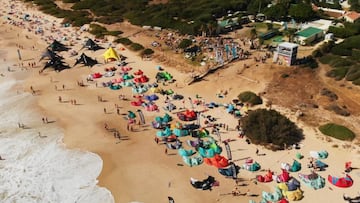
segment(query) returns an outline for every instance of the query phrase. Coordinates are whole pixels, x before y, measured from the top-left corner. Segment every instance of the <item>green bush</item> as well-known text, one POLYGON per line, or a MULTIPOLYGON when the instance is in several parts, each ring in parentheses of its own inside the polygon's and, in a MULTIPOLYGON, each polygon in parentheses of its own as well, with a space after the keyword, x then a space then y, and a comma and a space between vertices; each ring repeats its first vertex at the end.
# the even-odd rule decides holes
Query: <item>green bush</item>
POLYGON ((152 55, 154 52, 152 49, 148 48, 146 50, 145 48, 142 52, 142 55, 152 55))
POLYGON ((335 56, 331 54, 326 54, 328 55, 325 55, 319 58, 319 61, 324 64, 329 64, 333 61, 335 61, 339 59, 340 58, 339 56, 335 56))
POLYGON ((359 86, 360 84, 360 78, 357 79, 352 81, 353 84, 359 86))
POLYGON ((360 68, 353 66, 355 67, 351 67, 348 72, 346 76, 346 80, 351 81, 358 80, 356 79, 360 78, 360 68))
POLYGON ((339 115, 347 117, 348 116, 350 116, 350 112, 346 109, 339 106, 335 104, 332 104, 324 108, 330 111, 332 111, 339 115))
POLYGON ((192 45, 192 40, 188 39, 183 39, 178 46, 178 48, 183 49, 187 48, 192 45))
POLYGON ((250 91, 245 91, 238 95, 238 97, 241 102, 245 102, 251 104, 251 105, 255 105, 262 104, 262 100, 261 97, 260 97, 254 93, 250 91))
POLYGON ((130 46, 130 49, 134 51, 139 51, 145 48, 140 44, 136 43, 132 43, 130 46))
POLYGON ((252 143, 257 144, 263 145, 270 148, 275 149, 283 149, 285 143, 288 146, 299 142, 303 139, 303 135, 301 131, 294 123, 284 116, 274 110, 258 109, 254 111, 250 111, 247 117, 242 118, 241 128, 242 127, 246 135, 251 141, 252 143))
POLYGON ((335 68, 331 70, 326 74, 328 77, 332 77, 336 79, 336 80, 340 80, 344 78, 346 75, 349 69, 349 67, 343 67, 341 68, 335 68))
POLYGON ((62 0, 63 3, 75 3, 81 1, 79 0, 62 0))
POLYGON ((130 39, 126 38, 119 38, 114 41, 114 42, 123 44, 124 45, 131 45, 133 43, 130 39))
POLYGON ((119 30, 115 31, 109 31, 105 33, 106 35, 117 36, 121 35, 123 32, 119 30))
POLYGON ((334 67, 341 67, 354 65, 354 62, 348 59, 344 58, 340 58, 340 59, 335 60, 330 64, 334 67))
POLYGON ((344 126, 335 124, 333 123, 329 123, 319 127, 319 130, 325 135, 333 137, 337 139, 342 140, 350 141, 354 139, 355 138, 355 134, 349 129, 344 126))

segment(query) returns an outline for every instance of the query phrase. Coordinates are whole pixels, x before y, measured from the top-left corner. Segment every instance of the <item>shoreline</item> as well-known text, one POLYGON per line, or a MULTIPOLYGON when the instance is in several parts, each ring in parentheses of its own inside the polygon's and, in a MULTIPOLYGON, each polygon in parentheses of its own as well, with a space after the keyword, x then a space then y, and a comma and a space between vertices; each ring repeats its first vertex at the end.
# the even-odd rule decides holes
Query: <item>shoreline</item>
MULTIPOLYGON (((50 118, 56 119, 56 124, 65 130, 63 140, 67 148, 85 150, 99 154, 104 163, 99 178, 99 186, 106 186, 113 194, 116 202, 142 201, 147 202, 165 202, 168 195, 183 202, 235 202, 260 198, 242 197, 233 197, 229 195, 222 195, 229 193, 233 188, 233 182, 219 175, 215 169, 205 164, 193 168, 176 165, 181 162, 179 155, 171 156, 164 155, 164 147, 155 145, 153 139, 155 132, 150 126, 136 127, 139 132, 127 132, 126 127, 126 121, 120 116, 115 113, 114 104, 118 104, 122 107, 121 112, 126 114, 126 110, 135 110, 127 102, 119 101, 117 97, 119 92, 110 92, 106 89, 94 87, 94 83, 86 83, 87 87, 77 87, 75 81, 84 80, 90 72, 101 72, 103 68, 114 64, 95 66, 90 70, 86 67, 75 67, 63 73, 47 71, 39 77, 36 69, 31 71, 22 88, 24 91, 31 85, 41 90, 41 94, 37 98, 41 113, 45 113, 50 118), (199 179, 206 178, 206 174, 214 175, 220 182, 220 187, 215 187, 212 192, 194 190, 188 182, 191 176, 199 179), (111 133, 103 129, 104 122, 120 131, 122 135, 128 136, 129 140, 122 141, 117 144, 111 133), (76 99, 80 105, 72 105, 68 103, 58 103, 57 98, 59 94, 66 100, 76 99), (54 84, 60 86, 65 83, 67 90, 54 91, 54 84), (108 102, 100 103, 96 101, 97 94, 105 98, 108 102), (113 113, 105 114, 101 111, 105 107, 113 113), (55 84, 49 81, 50 76, 54 81, 60 81, 55 84)), ((224 70, 218 78, 214 75, 209 77, 209 81, 194 84, 190 87, 186 87, 175 89, 174 85, 169 85, 178 93, 193 97, 197 94, 194 90, 202 90, 201 96, 207 101, 224 102, 224 99, 215 98, 215 90, 236 88, 230 84, 224 84, 222 78, 228 78, 233 80, 231 70, 224 70), (208 85, 209 89, 203 88, 208 85)), ((261 148, 268 156, 259 158, 265 169, 270 168, 278 172, 279 163, 271 159, 275 158, 279 161, 291 161, 296 151, 274 153, 261 148)), ((131 64, 134 70, 143 69, 150 78, 154 78, 157 63, 153 61, 142 61, 136 54, 126 50, 121 53, 128 57, 136 63, 131 64)), ((260 174, 265 172, 250 173, 241 169, 240 175, 249 186, 239 189, 243 192, 249 189, 255 194, 261 194, 261 191, 273 191, 273 185, 259 184, 252 184, 248 179, 253 178, 255 174, 260 174)), ((249 156, 253 156, 256 146, 248 146, 241 140, 231 143, 232 147, 242 149, 249 156)), ((219 122, 228 122, 234 129, 235 121, 221 109, 214 109, 210 113, 214 115, 224 115, 219 118, 219 122)), ((307 134, 303 151, 314 150, 321 141, 307 134), (309 138, 314 138, 313 143, 309 143, 309 138)), ((318 194, 302 186, 306 193, 305 202, 316 199, 318 194)), ((170 67, 164 67, 177 79, 184 78, 184 74, 170 67)), ((255 85, 250 81, 242 81, 237 88, 244 89, 255 85)), ((145 112, 147 125, 159 113, 145 112)), ((223 139, 234 138, 236 132, 231 130, 228 132, 224 131, 223 139)), ((356 154, 347 155, 341 150, 332 149, 336 154, 340 151, 342 155, 356 159, 356 154)), ((265 88, 264 83, 252 88, 258 93, 265 88)), ((241 158, 246 156, 239 151, 234 150, 234 157, 241 158)), ((328 199, 336 199, 342 191, 338 190, 333 195, 329 195, 328 199)), ((130 98, 132 94, 130 89, 119 90, 130 98)), ((234 98, 238 92, 230 91, 226 99, 234 98)), ((339 171, 332 167, 326 173, 330 172, 337 175, 339 171)), ((352 189, 346 192, 352 195, 356 195, 356 190, 352 189)), ((335 165, 338 159, 330 160, 332 165, 335 165)), ((94 57, 103 51, 90 54, 94 57)), ((308 129, 306 131, 314 135, 315 133, 308 129)), ((360 183, 355 182, 353 188, 360 183)), ((331 149, 329 145, 325 147, 331 149)), ((30 53, 35 57, 34 53, 30 53)))

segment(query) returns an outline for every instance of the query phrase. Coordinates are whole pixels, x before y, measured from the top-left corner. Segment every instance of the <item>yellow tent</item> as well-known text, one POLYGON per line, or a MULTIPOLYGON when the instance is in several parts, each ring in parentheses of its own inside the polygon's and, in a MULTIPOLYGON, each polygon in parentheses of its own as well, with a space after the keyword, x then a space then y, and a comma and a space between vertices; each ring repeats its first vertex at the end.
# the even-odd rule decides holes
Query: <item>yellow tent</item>
POLYGON ((105 52, 103 55, 105 57, 105 61, 114 60, 118 60, 120 59, 116 51, 111 47, 109 47, 105 52))

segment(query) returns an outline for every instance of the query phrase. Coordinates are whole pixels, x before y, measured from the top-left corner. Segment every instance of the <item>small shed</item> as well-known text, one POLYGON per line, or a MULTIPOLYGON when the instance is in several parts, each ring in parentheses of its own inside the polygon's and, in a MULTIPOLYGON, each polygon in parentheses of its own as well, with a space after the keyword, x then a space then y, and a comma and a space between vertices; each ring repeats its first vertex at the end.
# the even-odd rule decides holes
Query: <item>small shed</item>
POLYGON ((296 33, 295 40, 295 41, 301 45, 308 45, 312 43, 314 41, 323 38, 325 34, 323 30, 313 27, 308 27, 296 33))

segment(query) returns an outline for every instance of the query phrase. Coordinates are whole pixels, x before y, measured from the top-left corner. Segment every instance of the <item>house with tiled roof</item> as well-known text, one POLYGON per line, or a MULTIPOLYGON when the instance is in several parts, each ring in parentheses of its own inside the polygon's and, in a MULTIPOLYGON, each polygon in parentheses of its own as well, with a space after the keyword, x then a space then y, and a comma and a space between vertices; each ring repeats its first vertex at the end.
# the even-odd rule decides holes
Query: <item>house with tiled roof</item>
POLYGON ((360 13, 358 13, 354 11, 350 11, 350 12, 345 13, 345 15, 343 16, 346 21, 349 22, 353 23, 358 20, 360 19, 360 13))

